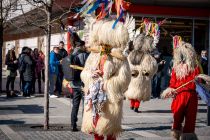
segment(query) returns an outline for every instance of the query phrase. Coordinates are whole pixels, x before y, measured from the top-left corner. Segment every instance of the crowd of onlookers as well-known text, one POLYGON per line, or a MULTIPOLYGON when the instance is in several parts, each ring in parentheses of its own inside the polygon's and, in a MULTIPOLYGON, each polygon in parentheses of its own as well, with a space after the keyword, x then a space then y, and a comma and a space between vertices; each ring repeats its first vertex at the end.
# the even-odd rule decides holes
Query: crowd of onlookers
MULTIPOLYGON (((14 83, 19 71, 20 79, 20 91, 24 97, 29 97, 37 92, 36 89, 37 89, 39 93, 42 93, 41 83, 45 81, 45 65, 44 60, 45 62, 45 57, 44 53, 36 48, 33 51, 31 48, 27 47, 26 46, 22 48, 22 52, 20 53, 18 58, 16 57, 15 50, 15 46, 13 45, 8 45, 9 49, 6 55, 5 64, 7 67, 6 75, 7 75, 6 89, 7 97, 14 97, 18 96, 14 91, 14 83), (37 88, 36 87, 36 83, 38 83, 38 88, 37 88), (11 91, 10 89, 11 86, 11 91)), ((55 91, 58 92, 58 95, 61 95, 62 90, 62 86, 63 74, 61 64, 58 64, 58 68, 56 71, 56 76, 55 87, 56 87, 55 91)), ((62 40, 59 44, 59 47, 54 47, 58 49, 57 50, 56 57, 57 61, 61 61, 62 59, 68 55, 66 50, 64 48, 64 43, 62 40)), ((50 67, 50 71, 52 71, 53 67, 50 67)), ((53 53, 49 54, 52 55, 53 53)), ((52 62, 52 60, 49 61, 52 62)), ((52 79, 52 77, 49 78, 52 79)), ((53 91, 54 93, 54 88, 53 91)))
MULTIPOLYGON (((20 75, 20 90, 23 96, 28 97, 32 96, 36 91, 36 83, 39 83, 37 88, 39 93, 42 93, 41 83, 45 81, 45 65, 44 61, 45 57, 44 53, 36 48, 33 50, 28 47, 23 47, 21 53, 17 59, 15 52, 15 46, 9 45, 9 50, 6 56, 5 64, 7 65, 7 76, 6 89, 7 97, 15 97, 18 95, 14 91, 14 84, 18 71, 20 75), (11 90, 8 89, 11 85, 11 90)), ((60 41, 58 46, 53 48, 50 54, 49 66, 49 79, 50 83, 49 92, 50 97, 54 98, 61 96, 62 90, 62 85, 64 78, 64 73, 63 68, 61 63, 63 59, 69 57, 67 52, 64 48, 64 42, 60 41)), ((163 83, 164 82, 168 83, 167 79, 163 78, 166 76, 170 77, 170 72, 172 68, 173 64, 173 60, 170 60, 170 62, 166 62, 159 51, 154 51, 152 55, 157 60, 158 66, 158 70, 153 78, 152 85, 152 98, 159 98, 162 90, 164 90, 163 83)), ((204 74, 208 74, 208 52, 202 49, 201 54, 198 58, 198 61, 202 67, 204 74)), ((64 70, 68 72, 68 69, 64 70)))
POLYGON ((45 57, 42 51, 39 51, 36 47, 33 51, 31 48, 27 47, 23 47, 22 50, 21 55, 20 53, 18 59, 15 54, 15 46, 11 45, 8 47, 10 47, 8 52, 6 56, 5 64, 7 65, 7 76, 6 89, 7 97, 16 97, 17 95, 14 91, 14 84, 17 74, 18 71, 20 75, 20 92, 21 90, 23 96, 26 97, 30 97, 30 95, 35 93, 36 91, 36 87, 35 87, 37 80, 38 82, 38 92, 41 93, 41 83, 42 79, 44 83, 45 78, 44 73, 44 67, 45 69, 44 61, 45 57), (11 86, 11 90, 9 90, 10 85, 11 86))

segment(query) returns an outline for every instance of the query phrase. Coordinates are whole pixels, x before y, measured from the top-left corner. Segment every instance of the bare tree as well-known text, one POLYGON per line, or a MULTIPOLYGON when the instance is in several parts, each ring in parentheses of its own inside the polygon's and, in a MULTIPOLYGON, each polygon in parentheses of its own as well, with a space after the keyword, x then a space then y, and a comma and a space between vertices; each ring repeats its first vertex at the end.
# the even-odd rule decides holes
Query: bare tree
POLYGON ((49 57, 51 42, 51 29, 54 24, 60 24, 61 26, 65 26, 64 25, 62 22, 71 11, 72 4, 73 5, 76 1, 77 0, 72 0, 70 5, 69 8, 70 9, 64 9, 57 4, 56 4, 55 0, 24 0, 29 4, 36 8, 34 9, 36 14, 34 15, 33 16, 33 20, 31 20, 31 15, 27 15, 27 13, 25 13, 23 7, 21 9, 23 14, 23 18, 24 18, 26 23, 29 25, 39 28, 44 30, 46 35, 47 40, 47 44, 45 48, 45 55, 46 53, 45 60, 45 76, 44 95, 45 100, 44 113, 44 128, 45 130, 49 128, 49 84, 49 57), (62 11, 61 13, 56 16, 56 18, 52 19, 52 10, 53 6, 58 6, 62 11), (39 18, 42 17, 41 19, 39 18))

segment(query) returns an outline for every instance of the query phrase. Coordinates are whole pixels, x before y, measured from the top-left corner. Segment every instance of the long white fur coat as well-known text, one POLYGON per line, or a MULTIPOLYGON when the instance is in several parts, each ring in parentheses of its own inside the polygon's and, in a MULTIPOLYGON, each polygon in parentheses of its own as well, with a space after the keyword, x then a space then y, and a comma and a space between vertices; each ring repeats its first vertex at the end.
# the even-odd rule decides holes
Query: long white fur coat
MULTIPOLYGON (((82 127, 82 131, 86 133, 90 133, 93 132, 98 134, 99 135, 117 135, 122 131, 121 126, 122 114, 123 94, 127 88, 131 78, 130 70, 129 65, 127 60, 123 61, 113 57, 109 57, 106 61, 104 65, 104 73, 103 77, 105 84, 106 82, 107 89, 106 93, 108 96, 108 100, 102 108, 103 114, 99 119, 96 127, 94 127, 93 123, 92 110, 87 111, 84 111, 83 118, 82 127)), ((98 53, 91 53, 88 58, 86 62, 85 67, 81 74, 81 78, 85 85, 84 90, 86 93, 87 91, 89 86, 92 81, 91 74, 91 70, 96 67, 97 64, 100 59, 100 54, 98 53)), ((85 108, 85 109, 89 106, 85 106, 85 108)))
POLYGON ((129 99, 135 99, 139 100, 146 101, 150 100, 151 94, 152 84, 151 86, 152 79, 157 70, 157 63, 156 61, 151 55, 147 54, 140 54, 138 55, 143 55, 142 58, 143 56, 141 63, 138 65, 134 65, 129 61, 131 72, 136 71, 138 75, 132 75, 131 81, 129 85, 128 89, 125 93, 125 96, 129 99))
POLYGON ((154 48, 151 47, 153 42, 153 39, 149 37, 145 37, 144 34, 141 34, 135 38, 134 41, 133 46, 134 48, 129 55, 128 58, 129 63, 132 74, 131 82, 130 83, 128 89, 125 93, 125 96, 129 99, 135 99, 139 100, 146 101, 150 100, 152 87, 151 83, 153 77, 157 71, 158 67, 157 62, 152 56, 149 52, 153 50, 154 48))

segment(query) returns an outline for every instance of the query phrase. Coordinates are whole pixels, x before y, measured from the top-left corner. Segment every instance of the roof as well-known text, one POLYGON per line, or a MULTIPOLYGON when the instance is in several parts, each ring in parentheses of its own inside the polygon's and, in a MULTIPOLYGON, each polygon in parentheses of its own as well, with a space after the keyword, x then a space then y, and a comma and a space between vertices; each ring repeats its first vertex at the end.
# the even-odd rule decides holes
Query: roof
MULTIPOLYGON (((13 40, 24 38, 38 36, 43 35, 45 34, 44 30, 41 29, 37 27, 38 26, 46 26, 47 17, 45 12, 42 10, 40 9, 44 7, 40 7, 40 8, 36 8, 29 11, 24 14, 15 17, 11 19, 7 22, 7 25, 4 31, 4 41, 13 40), (32 24, 38 25, 37 26, 33 26, 32 24)), ((62 21, 65 25, 69 19, 67 18, 75 13, 71 11, 70 13, 69 9, 70 7, 73 8, 78 6, 79 2, 78 0, 72 0, 70 3, 69 0, 55 0, 53 5, 52 12, 52 21, 53 19, 52 28, 52 32, 60 32, 61 28, 59 23, 58 25, 58 20, 61 15, 63 15, 62 17, 62 21), (73 6, 72 7, 72 2, 74 2, 73 6)))
POLYGON ((165 6, 180 7, 198 8, 206 8, 206 9, 210 8, 210 0, 131 0, 131 3, 138 4, 146 5, 161 6, 165 6))

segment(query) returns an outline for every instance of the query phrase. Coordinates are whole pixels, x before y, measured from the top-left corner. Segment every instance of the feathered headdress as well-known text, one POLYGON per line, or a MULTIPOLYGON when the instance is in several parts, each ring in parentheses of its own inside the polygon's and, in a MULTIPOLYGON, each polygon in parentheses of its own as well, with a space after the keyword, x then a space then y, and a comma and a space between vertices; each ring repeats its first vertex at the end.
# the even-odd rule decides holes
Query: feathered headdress
POLYGON ((144 36, 149 36, 153 37, 154 41, 153 39, 152 47, 156 47, 157 43, 158 44, 160 36, 160 27, 164 22, 166 20, 161 21, 158 23, 153 22, 150 20, 146 18, 145 18, 141 24, 140 28, 136 30, 135 38, 136 37, 140 34, 143 33, 146 35, 144 36))
POLYGON ((108 18, 111 14, 112 9, 113 5, 114 4, 115 4, 115 8, 117 13, 117 18, 113 24, 112 27, 114 29, 116 25, 123 16, 124 12, 129 9, 130 3, 125 1, 126 0, 83 0, 82 3, 84 5, 79 11, 77 15, 77 16, 79 15, 84 16, 88 14, 91 14, 98 9, 101 11, 96 15, 96 20, 100 20, 106 18, 108 18))
POLYGON ((182 37, 177 35, 173 36, 173 47, 174 49, 180 46, 182 41, 182 37))
POLYGON ((124 23, 118 23, 114 29, 112 29, 113 23, 114 25, 115 20, 104 19, 99 21, 96 21, 95 17, 91 15, 87 16, 86 16, 84 20, 85 21, 84 36, 86 41, 86 45, 89 46, 95 45, 96 44, 101 45, 99 44, 104 44, 109 45, 113 47, 118 48, 120 47, 125 48, 126 47, 129 40, 133 40, 134 35, 135 33, 134 28, 135 30, 135 20, 134 18, 127 15, 124 23))

